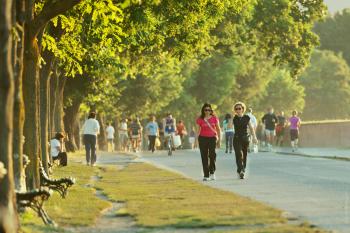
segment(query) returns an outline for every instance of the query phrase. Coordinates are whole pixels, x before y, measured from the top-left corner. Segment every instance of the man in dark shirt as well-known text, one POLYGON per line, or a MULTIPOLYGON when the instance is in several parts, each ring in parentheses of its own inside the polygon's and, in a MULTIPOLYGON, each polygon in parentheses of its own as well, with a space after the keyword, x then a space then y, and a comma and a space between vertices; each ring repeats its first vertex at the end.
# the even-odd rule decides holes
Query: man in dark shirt
POLYGON ((268 149, 270 150, 274 141, 275 133, 275 128, 278 121, 277 117, 276 116, 272 107, 269 107, 268 109, 268 113, 267 113, 263 116, 262 121, 265 127, 265 132, 267 144, 268 149))

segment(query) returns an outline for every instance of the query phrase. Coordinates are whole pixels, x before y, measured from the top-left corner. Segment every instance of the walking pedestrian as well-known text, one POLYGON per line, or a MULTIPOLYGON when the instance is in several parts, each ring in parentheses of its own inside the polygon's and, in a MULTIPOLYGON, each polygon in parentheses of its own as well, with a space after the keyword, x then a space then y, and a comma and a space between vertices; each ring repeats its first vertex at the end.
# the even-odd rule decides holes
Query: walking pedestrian
MULTIPOLYGON (((254 131, 256 134, 257 136, 257 129, 258 125, 256 117, 253 114, 253 110, 252 108, 248 108, 246 114, 247 115, 250 117, 250 121, 253 127, 254 131)), ((256 153, 258 149, 258 145, 254 143, 252 143, 253 138, 251 137, 249 137, 250 141, 248 149, 248 152, 255 151, 256 153)), ((251 136, 251 133, 250 134, 251 136)))
POLYGON ((196 136, 195 127, 193 126, 189 134, 189 143, 191 147, 192 151, 193 150, 197 147, 196 142, 196 136))
POLYGON ((120 149, 123 151, 127 151, 128 147, 128 126, 127 121, 129 121, 125 118, 126 119, 122 119, 121 123, 120 123, 118 131, 119 135, 119 139, 120 149))
POLYGON ((290 119, 289 117, 290 134, 292 150, 294 152, 298 149, 299 131, 299 129, 301 125, 301 120, 298 116, 298 113, 295 109, 292 113, 292 117, 290 119))
POLYGON ((131 142, 133 151, 135 152, 139 150, 139 144, 141 140, 141 136, 142 132, 141 124, 139 122, 138 118, 135 118, 132 123, 131 123, 129 127, 131 138, 131 142))
POLYGON ((114 151, 114 136, 115 130, 111 123, 108 123, 108 127, 106 128, 107 140, 107 150, 108 152, 110 147, 112 152, 114 151))
POLYGON ((253 143, 257 143, 257 139, 256 136, 255 131, 248 115, 244 115, 246 108, 245 104, 241 102, 237 102, 239 103, 234 104, 233 108, 235 113, 233 120, 234 128, 235 132, 233 142, 235 153, 237 169, 237 173, 240 179, 244 179, 246 168, 247 160, 247 156, 249 144, 250 139, 249 141, 248 127, 253 138, 253 143))
POLYGON ((286 121, 285 115, 283 111, 280 111, 278 115, 277 116, 278 122, 277 120, 276 131, 276 146, 283 146, 284 139, 285 135, 285 131, 286 121))
POLYGON ((184 142, 184 138, 187 134, 187 131, 184 123, 183 120, 179 120, 179 121, 176 126, 176 131, 178 136, 179 134, 181 141, 181 146, 179 147, 183 148, 184 142))
POLYGON ((96 147, 97 135, 98 135, 100 131, 100 127, 99 122, 95 119, 96 117, 96 113, 91 111, 88 117, 83 126, 83 141, 85 146, 86 154, 86 162, 88 166, 89 164, 94 167, 97 158, 96 153, 96 147))
POLYGON ((216 155, 215 148, 220 146, 221 129, 220 128, 219 119, 215 116, 213 111, 211 105, 206 102, 202 107, 201 111, 201 115, 199 117, 196 122, 199 127, 198 139, 200 151, 202 162, 204 177, 202 181, 215 180, 215 172, 216 168, 215 164, 216 160, 216 155))
POLYGON ((152 154, 155 150, 155 142, 158 135, 159 137, 159 128, 157 123, 156 120, 155 116, 152 116, 150 121, 146 126, 146 132, 148 136, 149 143, 148 148, 149 151, 152 151, 152 154))
POLYGON ((268 112, 263 116, 262 121, 265 126, 265 133, 267 145, 267 148, 270 152, 272 149, 272 145, 274 141, 275 134, 275 130, 276 124, 278 120, 275 114, 274 115, 274 110, 272 107, 268 107, 268 112))
POLYGON ((227 113, 223 122, 223 129, 225 133, 225 137, 226 145, 225 153, 232 153, 233 146, 233 142, 234 130, 232 116, 231 114, 227 113))

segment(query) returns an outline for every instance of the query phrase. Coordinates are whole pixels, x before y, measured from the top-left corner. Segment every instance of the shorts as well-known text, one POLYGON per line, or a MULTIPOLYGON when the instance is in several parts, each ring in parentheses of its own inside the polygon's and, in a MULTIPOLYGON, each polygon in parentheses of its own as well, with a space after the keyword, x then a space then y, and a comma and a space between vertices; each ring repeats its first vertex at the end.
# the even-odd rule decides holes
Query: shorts
POLYGON ((138 135, 132 135, 131 138, 134 139, 139 139, 141 137, 138 135))
POLYGON ((281 126, 277 125, 276 128, 276 133, 277 137, 281 137, 284 136, 285 131, 285 127, 283 126, 281 126))
POLYGON ((195 137, 189 137, 189 142, 190 144, 194 144, 195 142, 195 137))
POLYGON ((109 143, 113 143, 114 139, 112 138, 108 138, 107 141, 109 143))
POLYGON ((265 135, 268 136, 275 136, 276 134, 275 135, 275 130, 273 130, 265 129, 265 135))
POLYGON ((299 130, 297 129, 290 129, 290 133, 291 141, 293 141, 299 138, 299 130))

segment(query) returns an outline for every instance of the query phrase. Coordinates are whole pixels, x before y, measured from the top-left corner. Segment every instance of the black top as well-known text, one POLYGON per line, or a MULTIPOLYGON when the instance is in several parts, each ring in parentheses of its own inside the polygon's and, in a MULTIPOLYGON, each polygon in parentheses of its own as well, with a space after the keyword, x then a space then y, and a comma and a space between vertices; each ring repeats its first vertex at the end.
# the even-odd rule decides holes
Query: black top
POLYGON ((278 125, 283 126, 285 125, 286 118, 285 117, 280 115, 281 116, 277 116, 278 120, 278 125))
POLYGON ((241 137, 239 138, 247 137, 248 135, 248 127, 250 119, 251 118, 247 115, 243 115, 242 117, 235 115, 233 119, 233 123, 235 131, 235 137, 241 137))
POLYGON ((275 124, 276 124, 278 120, 275 114, 271 113, 273 114, 268 113, 263 116, 262 120, 265 124, 265 129, 270 130, 275 130, 275 124))

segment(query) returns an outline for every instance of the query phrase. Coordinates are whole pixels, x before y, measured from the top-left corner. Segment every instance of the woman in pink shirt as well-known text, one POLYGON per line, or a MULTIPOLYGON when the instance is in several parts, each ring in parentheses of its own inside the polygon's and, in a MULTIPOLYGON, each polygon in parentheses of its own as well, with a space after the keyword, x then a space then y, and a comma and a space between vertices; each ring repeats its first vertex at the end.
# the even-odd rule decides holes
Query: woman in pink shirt
POLYGON ((298 147, 299 129, 301 124, 301 120, 300 119, 297 115, 298 114, 296 110, 295 109, 292 113, 292 117, 290 119, 289 117, 290 133, 291 141, 292 151, 294 152, 298 147))
POLYGON ((201 155, 204 177, 202 181, 215 180, 215 172, 216 168, 215 166, 216 158, 216 154, 215 150, 216 146, 220 147, 220 141, 221 131, 219 123, 219 120, 214 114, 210 104, 206 103, 202 107, 200 116, 196 122, 199 127, 198 139, 199 147, 201 155))

